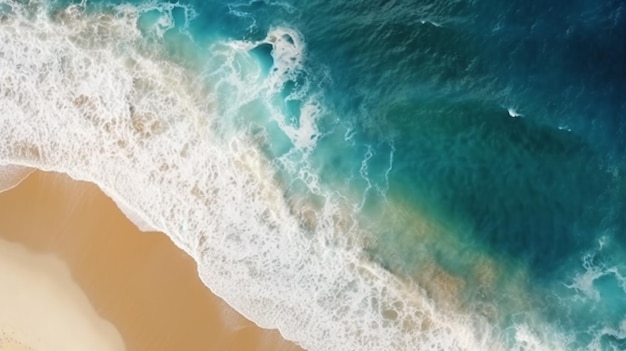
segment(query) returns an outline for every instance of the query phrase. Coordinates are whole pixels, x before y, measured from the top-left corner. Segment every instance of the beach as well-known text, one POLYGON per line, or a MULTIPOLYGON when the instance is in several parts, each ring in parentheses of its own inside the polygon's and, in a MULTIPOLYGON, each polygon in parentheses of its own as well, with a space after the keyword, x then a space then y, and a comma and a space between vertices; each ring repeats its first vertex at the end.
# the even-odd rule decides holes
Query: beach
POLYGON ((197 350, 317 350, 626 350, 626 78, 626 45, 626 11, 622 1, 581 0, 571 4, 489 1, 254 1, 0 0, 0 351, 197 350))
POLYGON ((16 187, 0 194, 0 267, 4 317, 0 339, 0 351, 40 350, 49 338, 42 330, 61 339, 64 334, 75 343, 62 340, 48 343, 47 347, 71 350, 90 343, 90 350, 119 350, 302 350, 295 345, 282 339, 278 331, 262 329, 243 317, 205 287, 198 277, 195 262, 161 233, 139 231, 98 187, 90 183, 76 181, 63 174, 36 171, 16 187), (13 320, 6 320, 5 305, 11 306, 13 320), (43 279, 53 280, 42 288, 43 279), (65 301, 61 307, 58 301, 65 301), (27 316, 34 316, 29 322, 27 316))

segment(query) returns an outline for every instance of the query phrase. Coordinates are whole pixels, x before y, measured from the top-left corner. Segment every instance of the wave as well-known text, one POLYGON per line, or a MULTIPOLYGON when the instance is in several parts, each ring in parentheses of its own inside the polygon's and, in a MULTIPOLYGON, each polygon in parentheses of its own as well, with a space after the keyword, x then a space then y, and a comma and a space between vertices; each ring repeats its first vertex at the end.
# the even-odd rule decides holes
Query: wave
MULTIPOLYGON (((275 26, 261 41, 217 40, 206 48, 187 47, 182 51, 189 60, 175 61, 166 48, 184 44, 191 36, 182 25, 179 36, 167 37, 167 32, 176 26, 172 9, 159 4, 114 6, 102 11, 87 11, 82 4, 53 10, 40 3, 1 0, 0 39, 0 53, 0 164, 57 171, 99 185, 142 230, 161 230, 197 262, 200 277, 207 287, 261 327, 278 329, 286 337, 311 350, 502 349, 502 340, 487 318, 440 307, 426 289, 399 278, 372 261, 364 249, 365 229, 359 225, 359 206, 323 186, 306 159, 321 137, 316 123, 324 110, 322 99, 306 80, 306 44, 296 29, 275 26), (272 45, 272 67, 267 73, 249 51, 263 44, 272 45), (283 139, 285 152, 273 159, 267 150, 283 139), (306 191, 288 191, 296 180, 304 183, 306 191), (313 194, 322 199, 314 203, 307 196, 313 194)), ((544 348, 532 332, 520 327, 518 335, 520 348, 544 348)), ((443 270, 432 284, 431 292, 450 283, 443 270)), ((185 8, 186 19, 194 16, 193 10, 185 8)))

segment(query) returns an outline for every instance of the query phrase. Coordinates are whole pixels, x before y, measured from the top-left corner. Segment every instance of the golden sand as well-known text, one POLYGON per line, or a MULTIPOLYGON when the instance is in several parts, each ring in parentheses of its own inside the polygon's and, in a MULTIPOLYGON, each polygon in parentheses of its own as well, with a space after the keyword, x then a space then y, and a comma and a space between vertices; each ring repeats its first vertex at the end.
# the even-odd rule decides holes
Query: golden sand
POLYGON ((38 350, 81 351, 87 350, 94 351, 124 350, 124 344, 121 336, 113 325, 102 319, 97 313, 82 290, 72 279, 68 268, 62 261, 51 255, 36 254, 18 244, 0 240, 0 351, 38 350))
MULTIPOLYGON (((111 199, 107 197, 93 184, 75 181, 64 175, 36 171, 15 188, 0 194, 0 236, 4 246, 20 244, 33 255, 56 256, 68 268, 72 279, 84 293, 92 307, 103 320, 110 322, 121 336, 127 350, 171 351, 176 350, 225 350, 294 351, 303 349, 283 339, 277 331, 261 329, 243 317, 205 287, 198 278, 195 262, 176 246, 162 233, 142 233, 120 212, 111 199)), ((18 337, 0 334, 0 351, 21 351, 18 337)), ((5 326, 5 333, 10 329, 5 326)))

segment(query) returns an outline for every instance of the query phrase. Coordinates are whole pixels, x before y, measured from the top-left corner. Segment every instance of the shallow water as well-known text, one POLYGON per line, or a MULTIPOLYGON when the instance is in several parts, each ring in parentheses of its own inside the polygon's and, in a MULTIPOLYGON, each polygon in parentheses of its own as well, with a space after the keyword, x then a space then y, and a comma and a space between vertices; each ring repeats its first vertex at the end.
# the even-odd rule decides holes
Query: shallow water
POLYGON ((625 139, 626 93, 626 6, 619 2, 464 1, 271 2, 104 2, 36 4, 2 0, 0 32, 6 45, 0 51, 1 132, 6 141, 0 150, 0 162, 56 170, 100 184, 138 224, 163 231, 199 262, 202 281, 241 312, 262 326, 278 327, 284 335, 311 349, 472 349, 621 349, 626 341, 626 220, 625 139))

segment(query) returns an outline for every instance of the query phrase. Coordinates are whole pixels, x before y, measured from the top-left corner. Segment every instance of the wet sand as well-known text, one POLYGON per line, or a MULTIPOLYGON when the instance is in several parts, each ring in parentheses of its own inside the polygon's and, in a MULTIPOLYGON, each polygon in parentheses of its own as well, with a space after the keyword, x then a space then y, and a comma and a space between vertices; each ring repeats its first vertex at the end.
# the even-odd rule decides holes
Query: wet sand
POLYGON ((74 181, 66 175, 36 171, 15 188, 0 194, 0 239, 22 246, 33 253, 54 255, 66 264, 73 280, 82 290, 97 313, 115 326, 129 351, 142 350, 166 351, 177 350, 225 350, 292 351, 303 350, 294 344, 282 339, 278 331, 261 329, 240 315, 208 290, 198 279, 195 262, 176 246, 162 233, 142 233, 119 210, 112 201, 93 184, 74 181))

